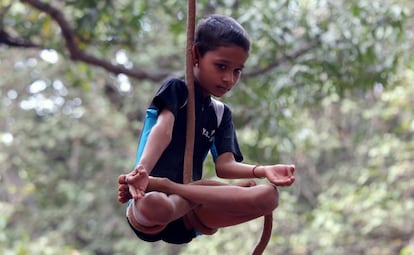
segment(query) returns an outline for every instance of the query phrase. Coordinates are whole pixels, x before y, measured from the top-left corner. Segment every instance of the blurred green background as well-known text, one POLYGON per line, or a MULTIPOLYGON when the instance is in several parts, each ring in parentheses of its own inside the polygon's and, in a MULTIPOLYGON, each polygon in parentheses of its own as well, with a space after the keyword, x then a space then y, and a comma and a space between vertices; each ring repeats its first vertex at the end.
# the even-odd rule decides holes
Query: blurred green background
MULTIPOLYGON (((288 0, 253 1, 249 0, 198 0, 197 5, 197 19, 213 13, 229 15, 237 19, 250 34, 253 46, 242 80, 232 92, 221 100, 231 106, 239 138, 246 162, 263 164, 278 163, 292 163, 296 165, 297 182, 291 187, 281 189, 280 207, 274 212, 273 236, 264 254, 309 255, 354 254, 373 255, 414 255, 414 139, 414 98, 413 17, 414 3, 410 0, 288 0)), ((180 246, 161 243, 145 243, 136 238, 126 223, 123 206, 117 203, 117 176, 133 168, 137 143, 145 110, 162 80, 170 76, 184 76, 186 0, 0 0, 0 254, 11 255, 41 254, 96 255, 138 254, 181 255, 196 254, 250 254, 261 234, 262 219, 221 230, 213 236, 201 236, 189 244, 180 246)), ((209 160, 205 167, 205 178, 214 178, 213 166, 209 160)))

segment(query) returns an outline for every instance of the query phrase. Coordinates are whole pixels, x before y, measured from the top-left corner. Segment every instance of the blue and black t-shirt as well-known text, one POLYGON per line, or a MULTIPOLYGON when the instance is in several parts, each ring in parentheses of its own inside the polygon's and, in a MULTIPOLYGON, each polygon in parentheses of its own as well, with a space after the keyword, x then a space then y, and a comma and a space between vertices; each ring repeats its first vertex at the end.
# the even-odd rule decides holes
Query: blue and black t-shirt
MULTIPOLYGON (((172 137, 172 140, 159 159, 151 173, 152 176, 168 178, 173 181, 179 183, 183 183, 183 168, 186 139, 187 103, 188 91, 184 81, 177 79, 170 79, 164 83, 156 94, 148 110, 140 140, 137 154, 136 163, 138 163, 145 145, 147 137, 152 127, 155 123, 159 112, 166 108, 172 112, 175 118, 172 137)), ((217 116, 217 108, 214 101, 211 97, 204 97, 200 87, 195 83, 195 139, 193 169, 193 181, 201 179, 203 162, 209 150, 211 150, 214 159, 223 153, 228 152, 232 152, 237 161, 242 161, 243 157, 238 144, 236 134, 234 128, 230 109, 225 104, 221 115, 217 116)))

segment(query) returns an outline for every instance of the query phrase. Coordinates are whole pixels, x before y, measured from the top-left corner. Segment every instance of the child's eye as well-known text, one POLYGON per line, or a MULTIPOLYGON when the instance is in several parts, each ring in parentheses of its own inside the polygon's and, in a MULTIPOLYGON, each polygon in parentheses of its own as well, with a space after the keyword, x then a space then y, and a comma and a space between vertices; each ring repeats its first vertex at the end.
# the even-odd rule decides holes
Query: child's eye
POLYGON ((224 70, 228 67, 224 64, 216 64, 216 67, 220 70, 224 70))

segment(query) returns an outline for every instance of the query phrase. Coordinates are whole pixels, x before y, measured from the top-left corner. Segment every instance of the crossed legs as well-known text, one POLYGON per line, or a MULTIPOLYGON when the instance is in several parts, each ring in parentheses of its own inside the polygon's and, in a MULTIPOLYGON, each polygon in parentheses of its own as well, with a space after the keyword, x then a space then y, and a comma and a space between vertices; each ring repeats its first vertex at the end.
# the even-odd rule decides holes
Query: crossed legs
MULTIPOLYGON (((127 179, 125 175, 121 175, 119 179, 119 192, 118 201, 125 202, 137 192, 132 189, 146 186, 144 193, 134 200, 131 206, 132 214, 135 220, 140 224, 147 227, 162 226, 166 225, 174 220, 182 217, 192 211, 195 213, 199 221, 206 227, 213 229, 230 226, 246 222, 264 215, 270 214, 278 205, 278 190, 272 185, 268 184, 256 186, 254 182, 250 181, 237 185, 229 185, 214 181, 204 180, 187 185, 175 183, 165 178, 154 178, 147 175, 145 169, 143 173, 127 179), (141 185, 147 181, 148 185, 141 185)), ((195 227, 190 222, 188 226, 190 228, 195 227)))

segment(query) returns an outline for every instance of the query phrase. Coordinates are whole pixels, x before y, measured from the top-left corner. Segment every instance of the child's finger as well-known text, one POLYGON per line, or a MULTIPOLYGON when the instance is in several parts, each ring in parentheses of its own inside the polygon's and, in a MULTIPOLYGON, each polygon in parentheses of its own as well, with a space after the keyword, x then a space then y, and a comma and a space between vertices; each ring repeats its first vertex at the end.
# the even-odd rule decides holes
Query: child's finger
POLYGON ((129 190, 129 186, 126 184, 123 184, 119 185, 118 191, 121 192, 128 192, 129 190))
POLYGON ((124 203, 128 201, 128 200, 132 198, 132 197, 129 192, 128 190, 120 190, 118 193, 118 200, 120 203, 124 203))
POLYGON ((293 175, 295 171, 295 165, 290 165, 289 170, 290 168, 290 173, 293 175))
POLYGON ((132 176, 132 178, 128 178, 131 177, 127 175, 124 180, 126 184, 127 183, 128 184, 129 192, 134 199, 139 199, 141 196, 135 187, 131 184, 129 184, 133 182, 134 181, 130 179, 134 179, 135 176, 132 176))
POLYGON ((129 190, 130 193, 134 199, 138 199, 140 196, 138 192, 136 190, 132 185, 130 185, 129 190))
POLYGON ((118 201, 121 203, 127 203, 125 202, 129 201, 130 198, 121 196, 119 194, 118 199, 118 201))
POLYGON ((118 177, 118 183, 121 184, 127 184, 126 180, 126 176, 128 175, 123 175, 125 174, 121 175, 118 177))
MULTIPOLYGON (((295 176, 293 175, 289 175, 283 178, 279 178, 272 181, 272 183, 276 185, 277 186, 288 186, 292 184, 295 180, 295 176)), ((289 168, 287 171, 290 172, 289 168)))

